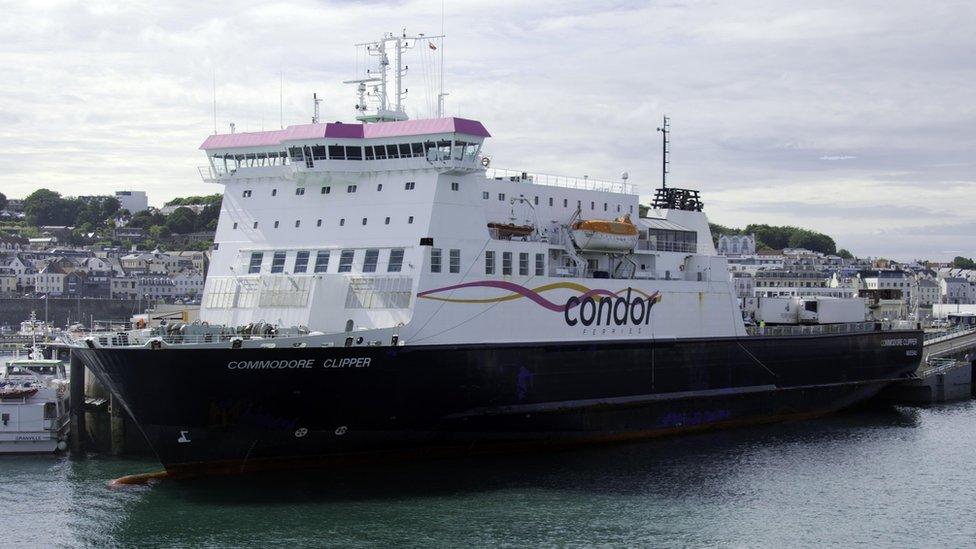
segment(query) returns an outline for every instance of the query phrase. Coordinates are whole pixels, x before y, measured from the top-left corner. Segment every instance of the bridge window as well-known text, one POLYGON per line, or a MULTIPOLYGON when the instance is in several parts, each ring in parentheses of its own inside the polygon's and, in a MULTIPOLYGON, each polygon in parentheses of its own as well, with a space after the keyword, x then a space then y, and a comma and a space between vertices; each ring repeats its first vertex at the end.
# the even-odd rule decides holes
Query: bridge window
POLYGON ((411 146, 412 155, 415 157, 421 157, 425 156, 424 147, 423 143, 413 143, 409 146, 411 146))
POLYGON ((295 263, 293 269, 294 273, 303 273, 307 272, 307 270, 310 253, 309 251, 298 251, 296 255, 295 263))
POLYGON ((319 250, 316 255, 316 259, 314 267, 314 273, 323 273, 327 272, 330 256, 330 251, 326 250, 319 250))
POLYGON ((263 252, 252 252, 249 263, 248 274, 255 274, 260 273, 261 265, 263 258, 263 252))
POLYGON ((441 273, 442 254, 441 249, 437 248, 431 248, 430 255, 430 269, 432 273, 441 273))
POLYGON ((363 272, 375 272, 377 267, 379 251, 378 249, 367 249, 365 253, 363 268, 363 272))
POLYGON ((460 249, 451 249, 449 252, 449 269, 450 273, 459 273, 460 267, 460 249))
POLYGON ((359 146, 345 146, 345 155, 347 160, 362 160, 362 148, 359 146))
POLYGON ((502 275, 512 275, 512 252, 503 252, 502 257, 502 275))
POLYGON ((326 160, 326 146, 322 145, 311 146, 312 155, 314 160, 326 160))
POLYGON ((365 146, 364 149, 365 159, 368 160, 373 160, 375 159, 373 146, 365 146))
POLYGON ((495 252, 491 250, 487 250, 485 253, 485 274, 490 275, 495 273, 495 252))
POLYGON ((335 145, 328 145, 328 155, 330 159, 341 160, 345 160, 345 150, 343 146, 335 145))
POLYGON ((290 147, 288 150, 292 161, 304 161, 303 149, 300 147, 290 147))
POLYGON ((271 268, 271 273, 282 273, 284 268, 285 260, 286 256, 286 252, 281 251, 274 252, 271 268))
POLYGON ((400 156, 403 158, 408 158, 412 156, 410 144, 398 144, 400 156))
POLYGON ((340 262, 338 268, 338 272, 351 272, 355 251, 356 250, 347 249, 342 251, 340 257, 340 262))
POLYGON ((390 272, 401 272, 402 266, 404 255, 404 249, 400 248, 394 248, 396 249, 391 249, 390 254, 387 271, 390 272))

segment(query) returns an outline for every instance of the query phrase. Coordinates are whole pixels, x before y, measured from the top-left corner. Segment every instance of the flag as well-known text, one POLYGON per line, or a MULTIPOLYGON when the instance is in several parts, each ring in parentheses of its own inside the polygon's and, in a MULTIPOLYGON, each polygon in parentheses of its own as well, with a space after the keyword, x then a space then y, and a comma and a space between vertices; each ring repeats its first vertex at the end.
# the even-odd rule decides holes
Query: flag
POLYGON ((432 42, 428 42, 429 47, 431 50, 435 50, 437 49, 436 45, 432 42))

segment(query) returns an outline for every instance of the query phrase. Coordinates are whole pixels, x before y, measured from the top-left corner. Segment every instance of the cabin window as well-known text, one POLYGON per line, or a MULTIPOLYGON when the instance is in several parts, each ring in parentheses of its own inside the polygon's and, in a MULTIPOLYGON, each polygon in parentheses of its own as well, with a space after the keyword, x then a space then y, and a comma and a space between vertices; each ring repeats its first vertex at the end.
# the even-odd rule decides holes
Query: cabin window
POLYGON ((548 201, 548 205, 551 207, 555 206, 554 205, 554 199, 553 197, 549 197, 548 201))
POLYGON ((375 158, 374 154, 374 150, 372 146, 365 146, 364 151, 366 161, 367 160, 374 160, 375 158))
POLYGON ((460 249, 451 249, 449 253, 449 273, 459 273, 460 269, 460 249))
POLYGON ((345 152, 343 146, 333 145, 328 145, 328 155, 330 159, 345 160, 345 152))
POLYGON ((539 198, 538 196, 534 196, 534 205, 539 205, 539 198))
POLYGON ((347 160, 362 160, 362 148, 359 146, 345 146, 345 155, 347 160))
POLYGON ((400 248, 390 249, 389 263, 388 263, 387 272, 401 272, 404 255, 404 249, 400 248))
POLYGON ((330 194, 331 190, 332 189, 328 186, 323 186, 321 189, 321 194, 330 194))
POLYGON ((375 272, 377 267, 379 251, 378 249, 367 249, 365 253, 363 268, 363 272, 375 272))
POLYGON ((277 189, 272 189, 271 196, 273 196, 273 197, 277 195, 277 189))
POLYGON ((367 218, 363 217, 365 218, 362 218, 362 224, 363 226, 367 225, 367 218))
POLYGON ((274 221, 274 227, 276 230, 279 226, 279 221, 275 220, 277 221, 274 221))
POLYGON ((498 196, 499 201, 504 201, 505 199, 505 194, 503 193, 499 193, 498 196))
POLYGON ((338 272, 351 272, 355 251, 355 250, 346 249, 341 252, 339 265, 338 268, 338 272))
POLYGON ((406 182, 405 185, 405 190, 414 190, 415 188, 415 182, 411 182, 406 182))
POLYGON ((529 273, 529 253, 519 253, 519 274, 522 276, 527 276, 529 273))
POLYGON ((238 224, 239 223, 235 222, 233 224, 233 228, 235 231, 238 227, 238 224))
POLYGON ((357 189, 357 185, 348 185, 347 188, 347 193, 355 193, 357 189))
POLYGON ((260 273, 261 265, 263 258, 263 252, 252 252, 249 263, 248 274, 255 274, 260 273))
POLYGON ((244 198, 251 197, 252 195, 252 191, 250 190, 244 190, 242 194, 242 195, 244 198))
POLYGON ((283 250, 274 252, 271 268, 271 273, 281 273, 283 272, 286 256, 286 254, 283 250))
POLYGON ((381 192, 383 188, 383 186, 382 184, 378 184, 377 187, 377 192, 381 192))
POLYGON ((605 212, 608 211, 608 204, 606 203, 603 204, 603 209, 605 212))
POLYGON ((455 182, 452 182, 451 185, 451 190, 454 191, 458 191, 459 189, 459 183, 455 182))
POLYGON ((503 252, 502 257, 502 275, 512 275, 512 252, 503 252))
POLYGON ((344 226, 345 220, 346 219, 342 218, 341 217, 339 225, 342 226, 344 226))
POLYGON ((441 249, 437 248, 431 248, 430 255, 430 269, 432 273, 441 273, 441 264, 442 256, 441 249))
POLYGON ((629 213, 633 214, 633 205, 630 205, 629 208, 629 213))
POLYGON ((618 214, 621 210, 621 206, 619 204, 616 206, 616 210, 618 214))
POLYGON ((564 197, 563 203, 563 207, 566 208, 568 207, 568 199, 565 199, 564 197))
POLYGON ((314 273, 323 273, 327 272, 330 256, 330 251, 326 250, 317 251, 315 263, 314 268, 314 273))
POLYGON ((294 273, 303 273, 307 272, 307 270, 310 253, 309 251, 298 251, 296 255, 295 263, 293 269, 294 273))
POLYGON ((495 273, 495 252, 490 250, 485 251, 485 274, 490 275, 495 273))
POLYGON ((256 220, 253 224, 253 229, 257 229, 258 227, 258 223, 256 220))
POLYGON ((326 160, 326 146, 322 145, 311 146, 312 155, 314 160, 326 160))
POLYGON ((595 202, 591 201, 591 210, 595 210, 595 202))
POLYGON ((582 204, 581 200, 578 200, 577 203, 577 209, 580 210, 582 206, 582 204))
POLYGON ((295 189, 295 195, 300 196, 305 194, 305 188, 301 187, 295 189))
POLYGON ((414 220, 414 218, 413 216, 409 216, 408 219, 408 224, 412 224, 414 220))
POLYGON ((321 227, 322 225, 322 219, 318 219, 317 222, 317 227, 321 227))
POLYGON ((385 217, 385 221, 384 223, 385 225, 389 225, 390 223, 390 217, 385 217))
POLYGON ((296 220, 295 223, 295 227, 298 228, 300 227, 301 220, 296 220))
POLYGON ((482 196, 484 200, 488 200, 490 197, 490 193, 486 191, 482 191, 482 196))
POLYGON ((544 276, 545 270, 545 258, 544 254, 538 253, 535 256, 535 276, 544 276))

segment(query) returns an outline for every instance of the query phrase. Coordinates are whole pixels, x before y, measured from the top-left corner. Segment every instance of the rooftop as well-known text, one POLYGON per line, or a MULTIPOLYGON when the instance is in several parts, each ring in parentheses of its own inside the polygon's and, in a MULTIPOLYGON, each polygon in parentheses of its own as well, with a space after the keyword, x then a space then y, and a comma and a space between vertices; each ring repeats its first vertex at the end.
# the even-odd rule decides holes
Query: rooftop
POLYGON ((347 124, 341 122, 294 125, 281 130, 210 135, 199 148, 203 150, 249 147, 265 147, 278 145, 287 141, 307 140, 327 138, 382 138, 453 133, 459 133, 479 137, 490 137, 489 133, 479 121, 454 117, 361 124, 357 123, 347 124))

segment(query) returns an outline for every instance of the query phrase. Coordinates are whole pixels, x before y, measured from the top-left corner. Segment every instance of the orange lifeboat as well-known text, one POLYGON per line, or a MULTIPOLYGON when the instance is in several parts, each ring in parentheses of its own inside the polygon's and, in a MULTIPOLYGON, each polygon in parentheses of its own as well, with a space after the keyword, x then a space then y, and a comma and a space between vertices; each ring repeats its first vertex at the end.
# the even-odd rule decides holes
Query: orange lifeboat
POLYGON ((579 249, 589 251, 622 252, 634 250, 638 239, 638 228, 631 222, 629 214, 618 217, 611 221, 603 220, 579 220, 571 225, 571 233, 573 240, 579 249))

